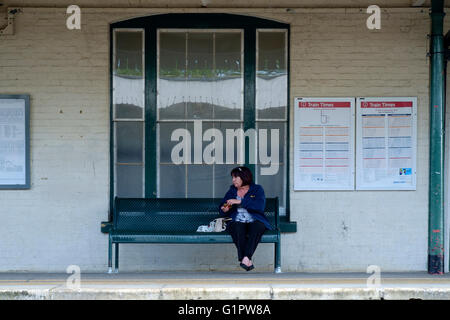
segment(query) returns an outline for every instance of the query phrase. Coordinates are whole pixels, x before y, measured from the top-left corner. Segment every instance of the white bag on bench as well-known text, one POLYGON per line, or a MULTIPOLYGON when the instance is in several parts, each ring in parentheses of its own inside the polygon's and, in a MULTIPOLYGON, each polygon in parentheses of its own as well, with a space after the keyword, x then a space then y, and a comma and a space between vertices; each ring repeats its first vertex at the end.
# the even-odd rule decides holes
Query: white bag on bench
POLYGON ((198 227, 197 232, 220 232, 225 231, 226 227, 226 222, 231 220, 231 218, 217 218, 212 221, 211 221, 209 225, 202 225, 198 227))

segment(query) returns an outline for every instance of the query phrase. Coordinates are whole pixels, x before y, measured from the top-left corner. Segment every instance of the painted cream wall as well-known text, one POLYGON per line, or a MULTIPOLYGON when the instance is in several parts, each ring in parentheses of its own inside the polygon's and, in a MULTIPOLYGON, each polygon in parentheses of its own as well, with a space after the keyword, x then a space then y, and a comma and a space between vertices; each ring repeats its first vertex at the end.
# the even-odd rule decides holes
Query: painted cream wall
MULTIPOLYGON (((156 13, 181 12, 225 12, 263 17, 291 24, 291 105, 295 96, 418 96, 417 191, 391 192, 376 191, 296 192, 292 191, 293 167, 293 111, 291 107, 290 158, 291 201, 292 219, 298 223, 298 233, 282 235, 282 267, 284 271, 328 272, 339 271, 365 272, 368 265, 379 265, 382 271, 426 271, 427 258, 428 192, 428 67, 426 34, 430 31, 428 10, 408 8, 382 10, 382 30, 372 32, 366 28, 367 13, 358 9, 296 9, 288 12, 283 9, 140 9, 82 9, 82 30, 67 30, 65 8, 25 8, 16 18, 14 35, 0 37, 0 94, 28 93, 31 97, 31 190, 17 191, 0 191, 0 271, 53 271, 64 272, 68 265, 78 264, 82 271, 107 271, 107 235, 100 233, 100 222, 107 220, 109 203, 109 23, 124 19, 156 13)), ((239 270, 234 245, 136 245, 121 245, 121 271, 169 270, 239 270)), ((258 269, 268 271, 273 269, 273 245, 261 244, 253 258, 258 269)))

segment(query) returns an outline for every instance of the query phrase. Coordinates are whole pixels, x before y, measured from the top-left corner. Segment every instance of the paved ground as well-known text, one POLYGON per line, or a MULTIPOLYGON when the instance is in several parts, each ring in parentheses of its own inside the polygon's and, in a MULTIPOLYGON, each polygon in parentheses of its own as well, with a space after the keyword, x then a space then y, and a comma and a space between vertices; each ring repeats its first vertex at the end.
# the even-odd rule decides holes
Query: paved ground
POLYGON ((341 273, 337 274, 311 273, 283 273, 279 274, 258 272, 152 272, 150 273, 123 273, 115 274, 99 273, 81 274, 78 288, 76 278, 68 274, 24 273, 0 273, 0 299, 178 299, 202 299, 206 300, 227 299, 450 299, 450 274, 440 275, 430 275, 426 273, 382 273, 379 285, 373 281, 370 274, 362 273, 341 273))

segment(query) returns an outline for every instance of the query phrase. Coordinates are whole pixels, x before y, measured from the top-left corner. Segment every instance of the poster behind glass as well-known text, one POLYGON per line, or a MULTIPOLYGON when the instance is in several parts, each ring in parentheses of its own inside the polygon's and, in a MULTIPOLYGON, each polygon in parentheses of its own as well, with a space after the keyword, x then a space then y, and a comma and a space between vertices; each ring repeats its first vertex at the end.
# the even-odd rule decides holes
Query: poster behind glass
POLYGON ((29 151, 29 95, 0 95, 0 189, 26 189, 30 188, 29 151))
POLYGON ((300 98, 295 98, 294 125, 294 190, 354 190, 354 114, 355 98, 332 98, 328 97, 318 98, 300 98))
POLYGON ((417 97, 365 97, 357 99, 357 163, 356 186, 358 190, 416 190, 416 174, 417 122, 416 116, 417 102, 417 97))

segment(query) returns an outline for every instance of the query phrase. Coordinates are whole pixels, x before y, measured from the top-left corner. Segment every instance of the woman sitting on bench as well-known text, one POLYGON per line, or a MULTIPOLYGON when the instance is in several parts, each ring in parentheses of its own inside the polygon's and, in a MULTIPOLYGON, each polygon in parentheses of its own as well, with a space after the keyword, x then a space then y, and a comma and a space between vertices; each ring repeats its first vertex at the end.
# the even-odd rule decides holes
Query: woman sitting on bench
POLYGON ((238 258, 241 267, 248 271, 255 269, 251 259, 262 236, 266 229, 272 230, 272 227, 264 214, 265 204, 265 196, 263 188, 259 185, 253 183, 253 177, 251 171, 246 167, 236 167, 231 171, 232 183, 233 183, 220 204, 220 214, 233 218, 227 225, 226 231, 229 232, 237 248, 238 258))

